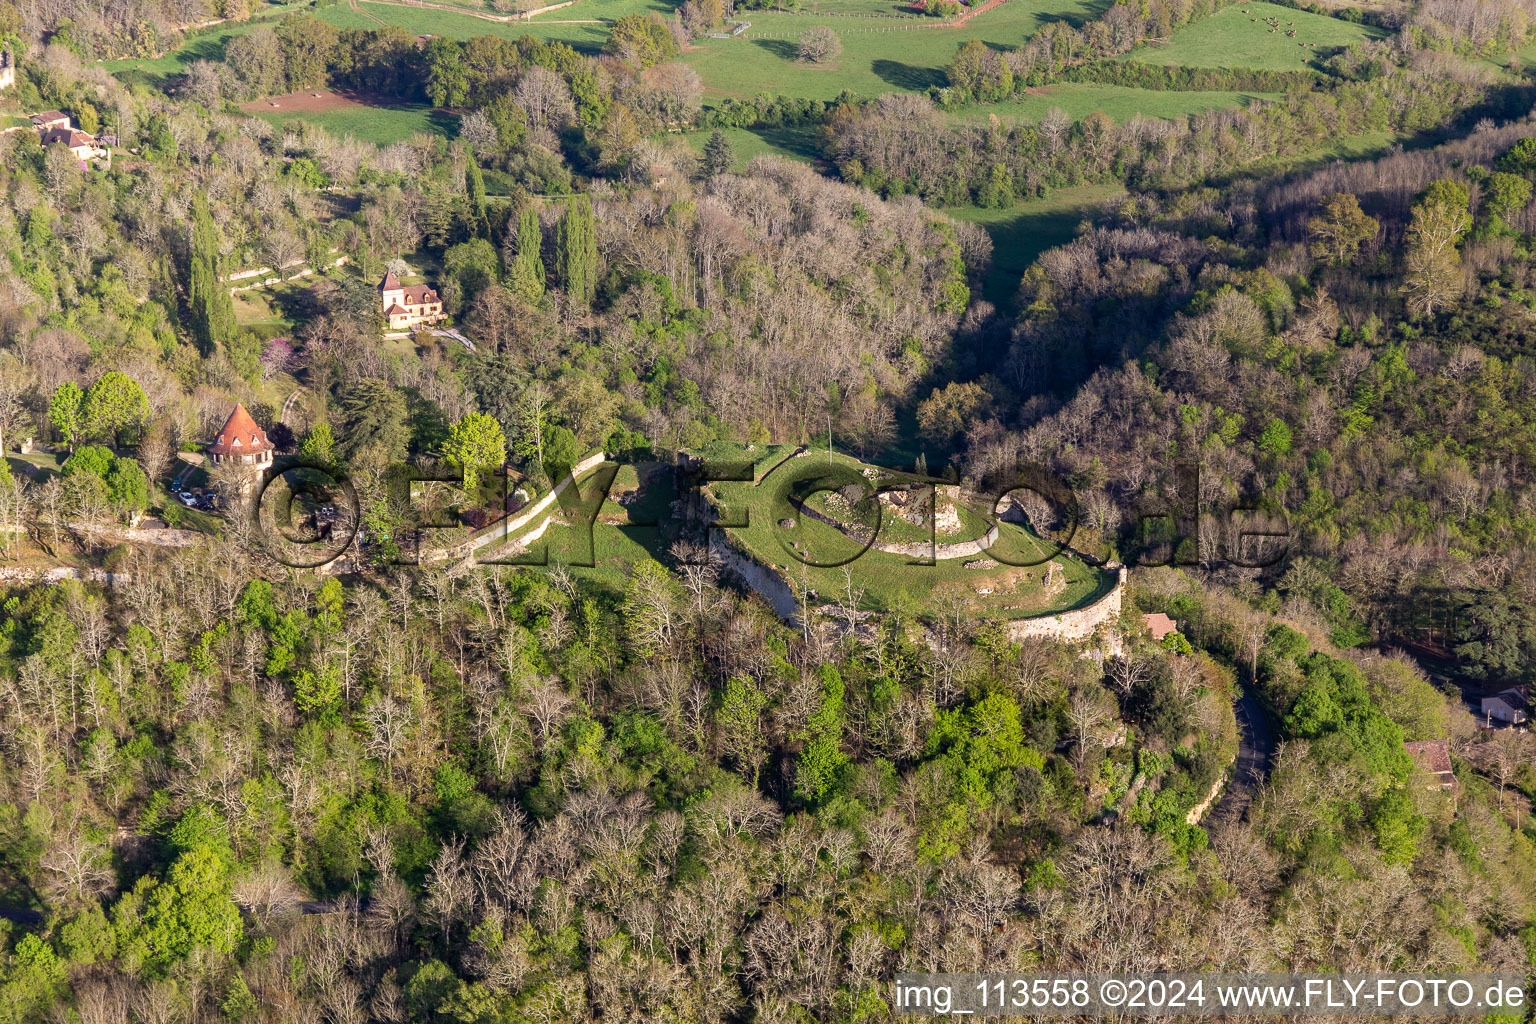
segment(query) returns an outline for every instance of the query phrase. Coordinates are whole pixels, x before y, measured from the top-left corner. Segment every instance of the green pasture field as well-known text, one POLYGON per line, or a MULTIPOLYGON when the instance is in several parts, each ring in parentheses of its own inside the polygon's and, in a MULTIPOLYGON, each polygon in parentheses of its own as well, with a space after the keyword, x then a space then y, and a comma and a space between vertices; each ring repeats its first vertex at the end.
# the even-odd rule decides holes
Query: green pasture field
MULTIPOLYGON (((680 3, 669 3, 664 0, 578 0, 576 4, 536 16, 531 22, 534 26, 560 23, 564 21, 596 19, 611 21, 627 15, 653 12, 669 17, 680 3)), ((559 0, 546 0, 547 4, 559 0)))
POLYGON ((985 122, 993 115, 1004 121, 1039 121, 1051 108, 1060 108, 1076 121, 1098 111, 1119 122, 1138 114, 1149 117, 1170 118, 1245 105, 1256 100, 1277 100, 1282 96, 1278 93, 1220 91, 1164 91, 1095 84, 1060 84, 1040 88, 1026 95, 1002 102, 972 105, 955 111, 951 116, 964 122, 985 122))
POLYGON ((387 106, 350 104, 330 110, 313 112, 253 109, 252 114, 278 127, 289 121, 300 120, 317 125, 336 137, 351 136, 359 140, 384 145, 404 141, 419 133, 452 137, 457 131, 457 117, 434 110, 429 104, 402 104, 387 106))
POLYGON ((947 208, 944 212, 952 218, 977 224, 988 232, 994 243, 993 260, 983 284, 983 296, 1000 308, 1013 309, 1021 274, 1047 249, 1064 244, 1076 236, 1078 224, 1104 204, 1124 194, 1119 184, 1094 184, 1056 190, 1043 199, 1033 200, 1002 209, 980 208, 972 206, 947 208))
MULTIPOLYGON (((925 22, 936 22, 941 19, 929 16, 914 8, 910 0, 779 0, 756 10, 738 6, 732 20, 752 21, 758 14, 791 14, 807 16, 827 16, 845 19, 901 19, 925 22)), ((856 22, 844 20, 850 26, 856 22)))
MULTIPOLYGON (((784 127, 726 128, 721 129, 731 146, 734 157, 734 170, 741 170, 756 157, 764 155, 779 156, 802 161, 814 161, 818 156, 816 140, 817 126, 784 127)), ((712 133, 711 128, 684 133, 684 137, 691 148, 701 154, 712 133)))
POLYGON ((1236 3, 1209 17, 1176 30, 1168 43, 1149 43, 1137 48, 1124 58, 1150 64, 1221 68, 1249 68, 1265 70, 1301 70, 1304 64, 1317 68, 1320 59, 1360 41, 1384 35, 1380 29, 1264 2, 1236 3), (1265 18, 1277 19, 1280 25, 1273 32, 1265 18), (1294 30, 1297 35, 1290 37, 1285 33, 1294 30))
POLYGON ((359 1, 355 7, 339 4, 319 9, 315 14, 339 28, 377 28, 384 24, 396 25, 416 35, 433 35, 462 39, 485 35, 515 38, 531 33, 543 39, 566 42, 579 51, 595 55, 608 38, 610 19, 619 15, 602 13, 618 6, 633 7, 641 0, 619 0, 615 4, 602 0, 581 0, 575 5, 550 14, 548 20, 501 22, 443 10, 359 1))
POLYGON ((975 38, 1001 48, 1017 47, 1048 21, 1065 19, 1078 24, 1094 17, 1103 5, 1093 0, 1008 0, 1000 6, 979 15, 960 27, 940 27, 929 19, 896 18, 894 10, 881 4, 880 9, 893 17, 845 17, 822 13, 742 12, 739 16, 753 26, 740 38, 701 40, 682 57, 701 74, 707 101, 729 97, 748 98, 764 93, 830 101, 845 90, 871 97, 894 91, 920 91, 947 84, 946 68, 961 44, 975 38), (839 34, 843 53, 826 65, 805 65, 795 59, 799 34, 816 25, 827 26, 839 34))

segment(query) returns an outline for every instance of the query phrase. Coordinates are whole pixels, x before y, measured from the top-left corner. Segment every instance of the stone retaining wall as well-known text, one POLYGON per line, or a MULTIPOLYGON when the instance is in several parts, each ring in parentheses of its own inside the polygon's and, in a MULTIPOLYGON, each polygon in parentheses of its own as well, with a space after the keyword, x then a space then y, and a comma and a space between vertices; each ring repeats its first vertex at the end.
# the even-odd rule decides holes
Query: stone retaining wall
POLYGON ((473 533, 469 538, 443 553, 436 555, 430 560, 434 562, 458 558, 468 558, 477 550, 491 543, 504 540, 510 535, 522 529, 553 504, 572 478, 578 478, 606 461, 606 454, 600 451, 590 455, 574 466, 569 476, 524 510, 512 517, 505 517, 473 533))
POLYGON ((1033 637, 1046 637, 1062 640, 1079 640, 1091 637, 1101 624, 1116 620, 1121 613, 1127 572, 1125 566, 1116 566, 1117 580, 1111 591, 1092 604, 1065 612, 1010 621, 1008 625, 1008 635, 1013 641, 1033 637))
POLYGON ((0 567, 0 582, 39 582, 56 583, 66 579, 95 582, 111 586, 129 581, 132 575, 125 573, 114 573, 99 569, 79 569, 71 567, 36 568, 0 567))

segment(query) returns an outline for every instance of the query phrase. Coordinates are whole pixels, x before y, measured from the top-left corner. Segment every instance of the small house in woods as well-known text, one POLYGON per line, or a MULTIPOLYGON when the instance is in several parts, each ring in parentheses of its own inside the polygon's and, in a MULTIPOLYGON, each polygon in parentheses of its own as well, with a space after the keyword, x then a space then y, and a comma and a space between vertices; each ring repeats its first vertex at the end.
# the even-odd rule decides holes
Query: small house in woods
POLYGON ((1509 688, 1491 696, 1481 698, 1481 709, 1485 726, 1491 727, 1496 723, 1515 726, 1527 724, 1530 720, 1531 708, 1529 691, 1528 687, 1523 685, 1509 688))
POLYGON ((1160 641, 1170 633, 1177 631, 1177 622, 1165 614, 1160 612, 1142 615, 1142 624, 1149 632, 1154 640, 1160 641))
POLYGON ((435 322, 445 317, 441 297, 428 285, 403 286, 393 273, 387 273, 378 286, 383 313, 391 330, 409 329, 419 324, 435 322))
POLYGON ((64 145, 85 169, 90 159, 105 158, 110 162, 111 148, 92 135, 73 126, 68 115, 58 110, 51 110, 30 115, 30 119, 39 132, 41 145, 45 148, 52 145, 64 145))
POLYGON ((8 49, 0 49, 0 91, 13 87, 16 79, 16 61, 13 50, 8 49))
POLYGON ((1435 778, 1437 787, 1444 790, 1454 790, 1456 782, 1451 763, 1447 740, 1437 740, 1417 741, 1405 743, 1405 748, 1418 766, 1435 778))
POLYGON ((68 127, 54 127, 43 132, 41 142, 44 147, 60 143, 70 150, 71 154, 84 165, 87 161, 103 154, 104 150, 93 136, 88 133, 68 127))
POLYGON ((253 469, 270 465, 273 457, 274 446, 241 403, 237 404, 213 442, 207 449, 210 460, 214 465, 228 465, 249 466, 253 469))

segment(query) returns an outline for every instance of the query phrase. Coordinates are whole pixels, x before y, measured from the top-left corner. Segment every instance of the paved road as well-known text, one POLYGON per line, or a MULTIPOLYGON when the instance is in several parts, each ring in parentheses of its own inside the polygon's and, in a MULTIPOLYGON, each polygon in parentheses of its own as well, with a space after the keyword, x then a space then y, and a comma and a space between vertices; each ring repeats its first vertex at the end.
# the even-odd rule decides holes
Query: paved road
POLYGON ((1244 694, 1235 707, 1239 734, 1239 749, 1233 768, 1233 775, 1207 821, 1211 824, 1224 820, 1241 820, 1246 814, 1259 787, 1267 777, 1272 765, 1275 743, 1274 726, 1262 704, 1249 687, 1245 687, 1244 694))

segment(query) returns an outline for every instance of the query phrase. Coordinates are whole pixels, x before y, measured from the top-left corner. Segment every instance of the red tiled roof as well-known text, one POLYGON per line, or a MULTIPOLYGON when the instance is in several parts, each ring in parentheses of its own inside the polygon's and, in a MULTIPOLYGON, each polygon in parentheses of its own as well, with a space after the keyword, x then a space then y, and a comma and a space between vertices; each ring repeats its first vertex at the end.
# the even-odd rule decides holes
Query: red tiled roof
POLYGON ((1410 756, 1427 771, 1438 774, 1453 772, 1449 754, 1447 741, 1443 740, 1412 741, 1404 744, 1410 756))
POLYGON ((95 142, 94 137, 86 133, 74 129, 62 127, 54 127, 43 134, 41 141, 44 146, 55 143, 61 142, 72 149, 84 146, 92 146, 95 142))
POLYGON ((393 273, 387 272, 384 278, 379 285, 379 291, 397 290, 401 288, 400 282, 393 273))
POLYGON ((404 304, 409 305, 418 305, 428 303, 436 303, 438 299, 437 293, 428 285, 416 285, 404 287, 404 304))
POLYGON ((242 405, 237 403, 223 427, 207 450, 215 455, 244 454, 272 450, 274 446, 242 405))
POLYGON ((385 315, 390 316, 407 314, 409 311, 397 303, 392 303, 385 311, 385 315))
POLYGON ((1177 630, 1177 623, 1163 612, 1142 615, 1143 626, 1149 630, 1154 640, 1161 640, 1170 633, 1177 630))
POLYGON ((58 110, 50 110, 30 115, 30 118, 34 124, 39 125, 56 121, 62 120, 67 123, 69 119, 68 115, 58 110))

